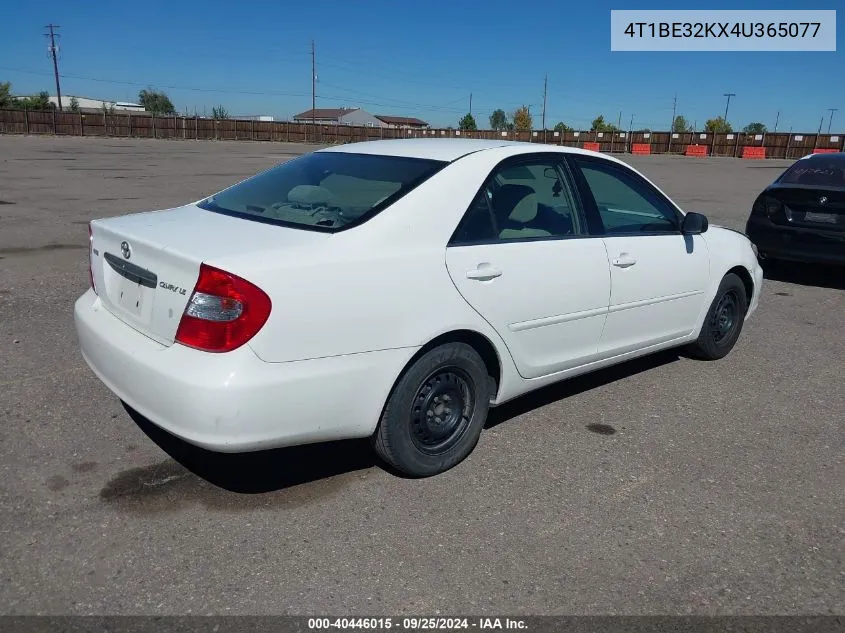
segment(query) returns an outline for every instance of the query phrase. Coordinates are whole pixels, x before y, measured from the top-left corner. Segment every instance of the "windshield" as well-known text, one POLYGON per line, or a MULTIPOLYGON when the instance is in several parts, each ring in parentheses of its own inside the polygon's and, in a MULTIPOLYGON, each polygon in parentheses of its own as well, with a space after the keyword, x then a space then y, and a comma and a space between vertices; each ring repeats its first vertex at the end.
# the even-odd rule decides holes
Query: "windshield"
POLYGON ((200 208, 254 220, 305 229, 334 232, 365 221, 427 179, 444 166, 445 162, 410 158, 336 152, 314 152, 284 163, 259 174, 210 197, 198 204, 200 208))
POLYGON ((789 184, 841 188, 845 187, 845 158, 841 157, 826 156, 822 157, 815 157, 798 161, 785 172, 778 181, 782 184, 789 184))

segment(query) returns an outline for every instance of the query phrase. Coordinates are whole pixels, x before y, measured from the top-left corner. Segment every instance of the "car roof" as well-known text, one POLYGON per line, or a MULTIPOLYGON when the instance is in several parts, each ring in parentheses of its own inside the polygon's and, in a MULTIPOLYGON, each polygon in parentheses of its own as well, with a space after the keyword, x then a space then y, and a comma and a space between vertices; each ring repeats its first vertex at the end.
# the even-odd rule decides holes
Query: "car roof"
MULTIPOLYGON (((480 151, 496 149, 510 150, 513 155, 532 152, 543 152, 547 151, 596 155, 596 153, 577 148, 537 143, 497 140, 446 138, 413 138, 411 139, 394 139, 357 142, 325 148, 317 151, 324 152, 341 152, 427 159, 451 162, 468 154, 480 151)), ((602 158, 615 159, 602 154, 602 158)))

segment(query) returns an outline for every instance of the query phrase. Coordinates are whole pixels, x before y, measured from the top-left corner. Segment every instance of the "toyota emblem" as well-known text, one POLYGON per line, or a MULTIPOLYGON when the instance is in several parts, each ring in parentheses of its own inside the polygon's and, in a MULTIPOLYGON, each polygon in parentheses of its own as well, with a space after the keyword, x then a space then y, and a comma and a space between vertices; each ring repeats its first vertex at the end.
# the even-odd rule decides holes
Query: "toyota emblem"
POLYGON ((129 242, 123 241, 120 246, 123 257, 128 260, 131 256, 131 249, 128 243, 129 242))
POLYGON ((828 199, 826 196, 823 196, 819 198, 819 203, 820 205, 824 205, 827 203, 828 199))

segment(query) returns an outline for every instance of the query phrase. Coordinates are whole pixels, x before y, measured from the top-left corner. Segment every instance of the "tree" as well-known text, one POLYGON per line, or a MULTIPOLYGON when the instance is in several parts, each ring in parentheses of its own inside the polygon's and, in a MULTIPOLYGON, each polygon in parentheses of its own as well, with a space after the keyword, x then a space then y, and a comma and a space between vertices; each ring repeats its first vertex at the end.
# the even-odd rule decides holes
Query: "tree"
POLYGON ((708 119, 705 124, 705 131, 716 133, 729 133, 733 131, 731 125, 720 116, 714 119, 708 119))
POLYGON ((563 122, 559 122, 555 124, 553 129, 558 132, 565 133, 575 131, 570 127, 563 122))
POLYGON ((459 130, 473 131, 477 130, 477 124, 474 118, 471 113, 467 113, 465 116, 460 119, 459 124, 459 130))
POLYGON ((498 131, 506 130, 508 127, 508 119, 506 113, 501 109, 497 109, 490 115, 489 120, 491 129, 498 131))
POLYGON ((693 131, 691 126, 685 118, 685 117, 681 115, 677 115, 674 120, 672 126, 672 132, 679 133, 689 132, 693 131))
POLYGON ((49 100, 49 93, 46 91, 41 91, 37 96, 14 99, 14 107, 30 110, 49 110, 54 107, 49 100))
POLYGON ((80 112, 80 107, 78 99, 74 96, 75 97, 71 97, 69 107, 70 111, 76 113, 80 112))
POLYGON ((0 108, 13 108, 15 99, 11 94, 11 82, 0 82, 0 108))
POLYGON ((600 132, 613 132, 618 130, 617 126, 607 123, 604 119, 603 115, 598 115, 593 121, 591 125, 591 131, 600 132))
POLYGON ((531 130, 533 121, 527 106, 524 105, 514 111, 512 118, 513 124, 516 131, 527 131, 531 130))
POLYGON ((767 130, 767 126, 760 122, 752 122, 745 126, 742 130, 747 134, 765 134, 767 130))
POLYGON ((227 109, 221 105, 212 107, 212 117, 219 120, 228 119, 230 118, 230 116, 227 109))
POLYGON ((157 91, 150 88, 141 90, 138 97, 139 103, 144 106, 145 110, 157 115, 164 114, 175 114, 175 109, 173 104, 167 95, 163 92, 157 91))

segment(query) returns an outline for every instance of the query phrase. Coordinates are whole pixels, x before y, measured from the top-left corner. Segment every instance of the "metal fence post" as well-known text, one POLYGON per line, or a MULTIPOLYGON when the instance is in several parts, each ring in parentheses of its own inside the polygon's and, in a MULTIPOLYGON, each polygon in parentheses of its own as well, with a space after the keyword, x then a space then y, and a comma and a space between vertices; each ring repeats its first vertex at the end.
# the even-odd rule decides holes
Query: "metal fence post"
POLYGON ((156 120, 156 116, 154 112, 152 115, 152 125, 154 138, 157 138, 156 120))
POLYGON ((25 134, 29 134, 28 110, 29 109, 25 108, 24 107, 25 129, 25 134))
POLYGON ((55 108, 51 108, 52 112, 52 127, 53 135, 57 134, 56 113, 56 108, 54 107, 55 108))

